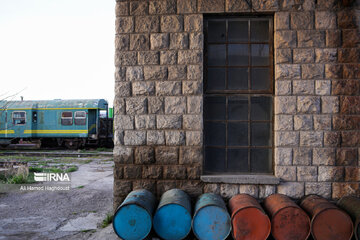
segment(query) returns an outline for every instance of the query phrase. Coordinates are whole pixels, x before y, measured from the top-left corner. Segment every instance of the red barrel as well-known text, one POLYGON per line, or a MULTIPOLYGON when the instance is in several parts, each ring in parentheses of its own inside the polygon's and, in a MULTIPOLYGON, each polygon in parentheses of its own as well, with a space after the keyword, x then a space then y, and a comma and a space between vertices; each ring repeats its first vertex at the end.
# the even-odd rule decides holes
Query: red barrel
POLYGON ((310 219, 306 213, 296 204, 288 197, 284 195, 280 194, 274 194, 264 199, 264 208, 269 214, 271 218, 271 232, 273 237, 277 240, 305 240, 309 237, 310 233, 310 219))
POLYGON ((234 239, 239 240, 266 240, 270 233, 270 227, 271 229, 270 221, 268 217, 263 210, 257 200, 249 195, 245 194, 240 194, 231 198, 229 202, 230 211, 231 211, 232 234, 234 239))
POLYGON ((353 227, 351 219, 345 212, 341 210, 333 204, 321 197, 316 195, 308 195, 302 200, 300 206, 312 217, 311 224, 311 233, 314 239, 315 240, 347 240, 351 239, 353 232, 353 227))

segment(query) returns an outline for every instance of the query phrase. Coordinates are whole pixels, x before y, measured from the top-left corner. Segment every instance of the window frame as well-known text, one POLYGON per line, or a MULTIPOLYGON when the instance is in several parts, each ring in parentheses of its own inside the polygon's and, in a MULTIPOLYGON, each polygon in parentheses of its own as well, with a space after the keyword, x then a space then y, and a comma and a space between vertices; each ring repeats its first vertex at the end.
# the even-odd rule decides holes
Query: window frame
POLYGON ((86 111, 75 111, 74 116, 74 121, 75 125, 86 125, 86 120, 87 116, 85 116, 87 115, 86 111), (79 114, 80 112, 85 114, 85 115, 84 117, 78 117, 76 116, 78 112, 79 114), (84 122, 78 123, 77 120, 81 121, 84 120, 84 122))
MULTIPOLYGON (((256 149, 258 146, 252 146, 250 139, 252 134, 249 130, 253 121, 249 118, 243 121, 248 123, 248 144, 242 148, 248 150, 248 170, 245 172, 233 171, 229 171, 227 164, 228 158, 224 159, 225 163, 225 170, 223 171, 214 172, 206 170, 206 147, 210 147, 205 142, 205 126, 203 135, 204 139, 203 150, 204 154, 203 167, 203 174, 214 175, 228 175, 237 174, 241 175, 258 174, 274 174, 274 120, 275 116, 274 111, 274 19, 272 15, 252 16, 222 16, 218 15, 206 16, 205 14, 204 19, 204 91, 203 95, 205 104, 205 98, 211 96, 225 96, 226 102, 226 113, 227 115, 228 101, 231 97, 245 97, 248 101, 248 105, 250 106, 252 97, 263 96, 271 97, 271 110, 270 108, 271 117, 265 121, 255 121, 258 122, 267 122, 270 124, 269 133, 269 139, 272 143, 268 146, 260 146, 260 149, 270 149, 271 157, 268 164, 271 165, 271 172, 253 172, 251 166, 251 149, 256 149), (226 48, 226 65, 217 67, 225 69, 225 89, 221 90, 208 90, 208 48, 209 44, 208 39, 208 21, 225 21, 226 23, 225 42, 210 42, 210 44, 224 44, 226 48), (248 89, 227 89, 228 85, 228 68, 234 68, 228 64, 228 44, 248 44, 248 63, 242 67, 248 70, 248 89), (266 66, 251 66, 251 60, 252 56, 251 51, 251 44, 268 44, 269 48, 269 61, 267 67, 269 70, 269 89, 265 90, 251 90, 251 70, 254 67, 260 68, 266 66), (237 18, 248 22, 248 41, 231 42, 228 38, 228 21, 237 20, 237 18), (252 20, 265 20, 269 21, 269 38, 268 42, 250 41, 251 31, 250 24, 252 20)), ((227 157, 227 150, 230 145, 226 142, 225 153, 227 157)), ((227 116, 224 123, 227 125, 229 121, 227 116)), ((204 112, 204 127, 206 122, 205 111, 204 112)), ((251 109, 247 109, 249 115, 250 113, 251 109)), ((225 135, 227 139, 227 129, 225 135)))
POLYGON ((19 126, 24 125, 26 125, 26 119, 27 115, 26 111, 13 111, 12 114, 12 121, 13 125, 19 126), (24 113, 24 117, 19 118, 15 118, 14 115, 16 113, 24 113), (13 121, 18 119, 23 119, 24 121, 24 123, 16 123, 13 121))
POLYGON ((72 111, 62 111, 61 114, 61 125, 65 126, 69 126, 73 125, 73 117, 74 115, 72 111), (71 117, 63 117, 64 112, 65 113, 71 113, 71 117), (70 120, 71 118, 71 124, 64 124, 64 122, 62 121, 69 120, 70 120))

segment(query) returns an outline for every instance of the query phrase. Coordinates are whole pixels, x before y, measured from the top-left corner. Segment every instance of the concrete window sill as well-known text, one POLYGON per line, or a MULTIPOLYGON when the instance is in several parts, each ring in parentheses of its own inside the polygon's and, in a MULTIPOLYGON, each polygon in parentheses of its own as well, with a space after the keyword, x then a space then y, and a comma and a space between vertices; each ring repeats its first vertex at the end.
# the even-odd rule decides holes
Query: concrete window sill
POLYGON ((199 178, 204 182, 209 183, 219 183, 240 184, 258 184, 271 185, 275 185, 280 183, 280 179, 272 175, 203 175, 199 178))

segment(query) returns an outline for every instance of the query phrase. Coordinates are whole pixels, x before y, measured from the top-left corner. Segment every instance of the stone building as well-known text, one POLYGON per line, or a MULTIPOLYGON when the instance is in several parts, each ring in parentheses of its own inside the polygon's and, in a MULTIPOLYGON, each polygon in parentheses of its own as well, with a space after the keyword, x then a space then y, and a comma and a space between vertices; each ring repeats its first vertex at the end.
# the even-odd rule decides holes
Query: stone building
POLYGON ((114 206, 118 205, 131 190, 139 188, 149 189, 159 197, 165 191, 174 187, 184 189, 193 197, 205 192, 216 192, 227 198, 239 193, 247 193, 260 199, 277 192, 296 198, 313 193, 335 199, 345 195, 360 195, 360 94, 359 1, 345 0, 127 0, 117 0, 116 7, 115 99, 114 206))

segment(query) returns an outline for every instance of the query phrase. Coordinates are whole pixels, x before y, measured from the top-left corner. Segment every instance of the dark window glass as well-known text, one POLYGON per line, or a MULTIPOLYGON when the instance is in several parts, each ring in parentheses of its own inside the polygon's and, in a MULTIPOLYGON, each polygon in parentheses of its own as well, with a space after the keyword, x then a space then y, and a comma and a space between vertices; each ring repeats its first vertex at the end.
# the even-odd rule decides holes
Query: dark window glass
POLYGON ((251 47, 251 60, 252 66, 268 66, 269 64, 269 45, 267 44, 252 44, 251 47))
POLYGON ((236 97, 229 97, 228 100, 228 119, 231 120, 247 120, 248 118, 248 98, 243 96, 238 96, 236 97))
POLYGON ((261 149, 251 149, 250 152, 250 156, 251 162, 250 164, 251 168, 251 172, 260 173, 268 173, 272 171, 271 161, 272 151, 271 149, 265 149, 259 148, 261 149))
POLYGON ((67 117, 72 118, 72 114, 74 113, 70 112, 62 112, 62 117, 65 118, 67 117))
POLYGON ((208 42, 225 42, 226 40, 226 21, 219 21, 215 20, 217 21, 208 21, 208 42))
POLYGON ((247 146, 248 144, 248 123, 240 122, 229 122, 228 125, 228 145, 231 146, 247 146))
POLYGON ((228 41, 231 42, 248 42, 248 21, 243 20, 239 21, 233 20, 235 21, 228 21, 228 41))
POLYGON ((37 112, 32 112, 32 121, 33 123, 37 123, 37 112))
POLYGON ((229 171, 234 172, 246 172, 249 170, 248 161, 248 149, 244 148, 245 149, 228 149, 228 167, 229 171))
POLYGON ((223 17, 219 18, 211 17, 204 17, 205 37, 204 82, 204 142, 205 148, 204 173, 272 173, 272 151, 273 145, 272 136, 273 112, 272 81, 273 66, 272 39, 272 21, 270 17, 223 17))
POLYGON ((251 120, 271 120, 272 116, 272 97, 266 96, 257 96, 255 97, 251 97, 251 120))
POLYGON ((226 118, 226 97, 223 97, 215 96, 213 97, 205 97, 204 112, 205 119, 210 120, 225 120, 226 118))
POLYGON ((225 123, 221 122, 205 122, 204 126, 205 132, 205 144, 209 146, 225 146, 226 144, 226 135, 225 137, 226 131, 226 127, 225 123))
POLYGON ((247 66, 249 62, 249 46, 246 44, 229 44, 228 47, 228 56, 229 66, 247 66))
POLYGON ((75 118, 86 118, 86 112, 84 111, 76 111, 75 114, 75 118))
POLYGON ((244 90, 248 89, 248 68, 228 68, 228 89, 235 90, 244 90))
POLYGON ((61 119, 61 124, 64 125, 72 125, 73 123, 73 113, 68 111, 64 112, 62 112, 61 119))
POLYGON ((86 123, 86 112, 84 111, 78 111, 76 112, 75 113, 75 125, 85 125, 86 123))
POLYGON ((251 123, 251 145, 254 146, 271 146, 271 139, 270 135, 271 127, 270 123, 251 123))
POLYGON ((226 64, 226 45, 209 45, 208 48, 208 65, 211 66, 225 66, 226 64))
POLYGON ((252 68, 251 71, 251 89, 254 90, 266 90, 270 89, 269 74, 269 68, 252 68))
POLYGON ((251 29, 250 33, 251 31, 250 37, 251 35, 251 41, 258 42, 265 42, 269 41, 269 21, 250 21, 251 29))
POLYGON ((206 147, 205 150, 205 171, 214 172, 223 172, 227 169, 225 167, 225 163, 226 153, 225 148, 216 148, 206 147))
POLYGON ((15 125, 22 125, 26 124, 26 112, 23 111, 19 112, 21 111, 16 111, 12 113, 12 118, 14 126, 15 125))
POLYGON ((207 74, 207 80, 208 78, 207 85, 207 90, 211 91, 212 90, 224 90, 226 86, 225 84, 226 74, 226 69, 224 68, 209 68, 207 74))

